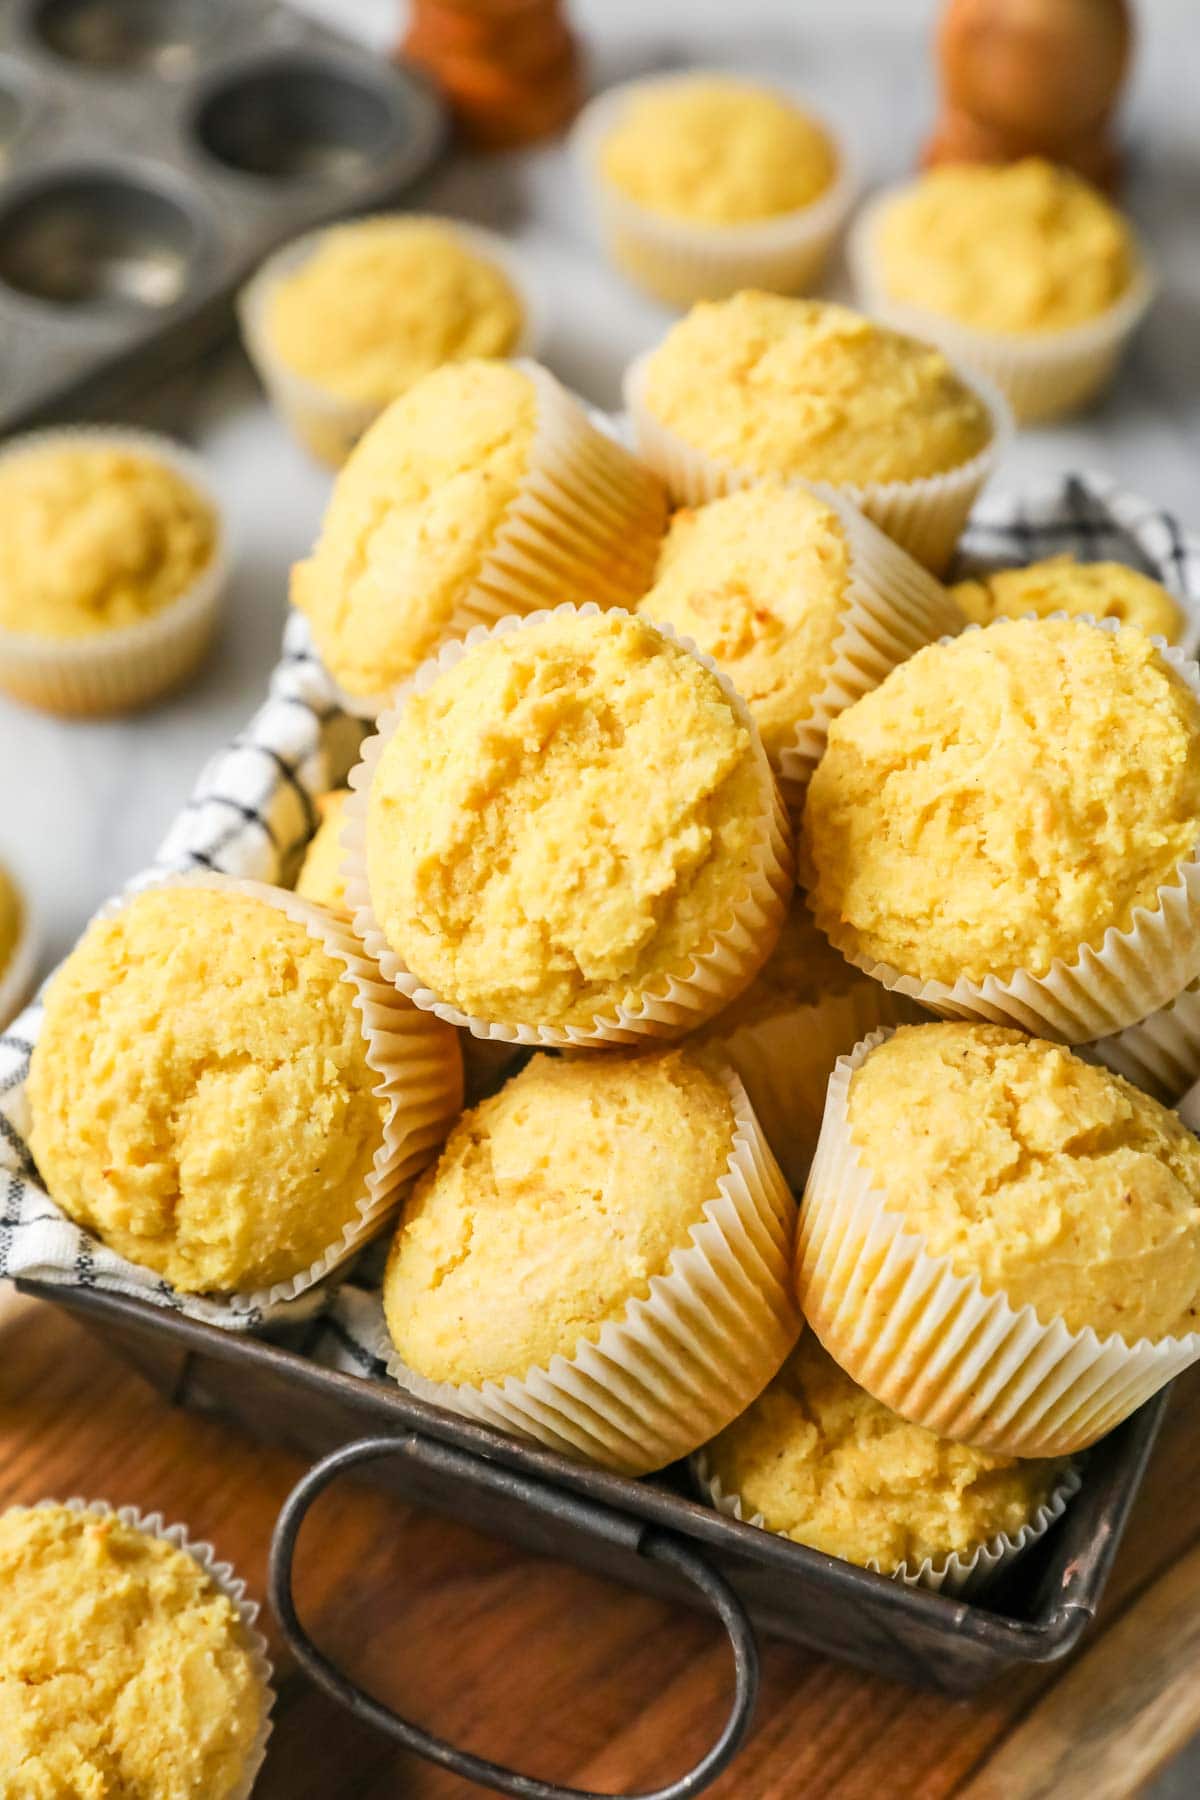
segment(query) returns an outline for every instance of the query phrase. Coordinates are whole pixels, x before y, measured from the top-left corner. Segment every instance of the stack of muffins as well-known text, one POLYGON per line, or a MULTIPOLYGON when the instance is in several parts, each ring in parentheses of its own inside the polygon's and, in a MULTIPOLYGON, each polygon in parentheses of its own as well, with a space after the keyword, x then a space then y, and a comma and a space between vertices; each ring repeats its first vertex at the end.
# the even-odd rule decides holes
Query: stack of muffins
POLYGON ((1007 431, 1004 402, 930 346, 833 305, 749 291, 698 305, 628 377, 636 455, 608 436, 538 364, 461 358, 421 375, 387 407, 347 460, 293 594, 345 706, 375 723, 347 791, 329 796, 294 893, 204 874, 172 879, 108 909, 53 981, 29 1082, 33 1152, 52 1196, 74 1219, 181 1292, 219 1293, 237 1307, 299 1296, 391 1229, 382 1298, 396 1380, 424 1399, 634 1476, 690 1455, 700 1488, 725 1511, 891 1575, 959 1590, 1008 1562, 1058 1518, 1079 1478, 1070 1460, 1200 1352, 1200 1146, 1160 1102, 1068 1048, 1138 1031, 1200 976, 1200 674, 1148 630, 1181 623, 1154 585, 1071 565, 949 592, 938 578, 1007 431), (492 1091, 462 1111, 462 1056, 479 1076, 481 1046, 492 1091))

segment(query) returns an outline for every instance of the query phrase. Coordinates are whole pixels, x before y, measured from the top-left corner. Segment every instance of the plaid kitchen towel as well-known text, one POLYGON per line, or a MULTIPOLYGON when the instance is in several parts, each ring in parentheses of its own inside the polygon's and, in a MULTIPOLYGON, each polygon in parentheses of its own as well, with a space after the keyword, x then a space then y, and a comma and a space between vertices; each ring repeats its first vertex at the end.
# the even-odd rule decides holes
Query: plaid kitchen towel
MULTIPOLYGON (((291 618, 266 702, 241 734, 209 761, 153 864, 133 888, 164 872, 200 866, 263 881, 290 881, 315 824, 314 798, 342 781, 357 752, 364 727, 344 714, 312 647, 305 620, 291 618)), ((36 1001, 0 1040, 0 1275, 106 1289, 151 1301, 225 1328, 244 1330, 311 1318, 305 1351, 329 1366, 369 1377, 383 1374, 386 1340, 378 1294, 381 1261, 376 1247, 367 1250, 341 1287, 318 1289, 273 1310, 270 1319, 213 1299, 179 1295, 156 1276, 115 1255, 64 1218, 40 1186, 25 1144, 24 1082, 41 1015, 36 1001)), ((1028 562, 1069 550, 1083 560, 1123 560, 1162 581, 1188 610, 1190 650, 1200 642, 1200 539, 1186 534, 1172 517, 1098 475, 1069 476, 1017 495, 986 497, 977 504, 962 546, 960 572, 1028 562)))

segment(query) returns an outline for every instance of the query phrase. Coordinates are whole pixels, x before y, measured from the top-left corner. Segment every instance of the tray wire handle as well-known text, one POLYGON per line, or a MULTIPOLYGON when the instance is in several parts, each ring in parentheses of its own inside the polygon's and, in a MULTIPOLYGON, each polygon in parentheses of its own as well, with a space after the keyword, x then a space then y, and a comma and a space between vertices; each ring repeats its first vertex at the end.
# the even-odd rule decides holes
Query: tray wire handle
POLYGON ((293 1595, 293 1565, 298 1535, 312 1503, 341 1475, 361 1464, 399 1455, 422 1468, 526 1503, 536 1511, 575 1525, 677 1572, 699 1591, 725 1628, 733 1650, 735 1690, 731 1709, 718 1738, 692 1768, 666 1786, 625 1796, 623 1800, 688 1800, 711 1784, 738 1752, 752 1719, 759 1682, 759 1655, 754 1631, 742 1604, 726 1581, 678 1535, 573 1493, 548 1486, 467 1452, 411 1432, 403 1437, 372 1437, 343 1446, 312 1467, 291 1492, 278 1515, 271 1546, 268 1583, 271 1606, 291 1650, 315 1684, 350 1712, 425 1759, 479 1785, 522 1800, 621 1800, 620 1796, 561 1785, 528 1776, 461 1749, 400 1716, 358 1688, 315 1646, 298 1618, 293 1595))

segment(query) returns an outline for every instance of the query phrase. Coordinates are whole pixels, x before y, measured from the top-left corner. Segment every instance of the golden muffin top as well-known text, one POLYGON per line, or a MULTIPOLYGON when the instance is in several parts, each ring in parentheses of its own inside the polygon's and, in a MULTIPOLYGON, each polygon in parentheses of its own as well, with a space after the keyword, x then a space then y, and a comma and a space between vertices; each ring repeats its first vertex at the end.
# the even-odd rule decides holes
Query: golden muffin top
POLYGON ((309 618, 320 654, 335 680, 351 695, 366 697, 383 694, 416 669, 451 631, 456 611, 475 582, 527 473, 537 422, 536 393, 528 374, 505 362, 472 360, 447 364, 420 379, 382 414, 359 442, 338 477, 314 552, 293 569, 291 599, 309 618))
POLYGON ((733 1147, 734 1113, 724 1083, 686 1051, 674 1050, 558 1058, 538 1054, 496 1094, 463 1116, 434 1168, 418 1180, 394 1240, 384 1285, 385 1312, 392 1339, 405 1365, 431 1380, 471 1385, 525 1374, 598 1338, 605 1322, 623 1320, 628 1302, 648 1296, 652 1277, 669 1273, 672 1253, 684 1248, 726 1170, 733 1147))
POLYGON ((75 639, 143 622, 183 595, 212 561, 219 532, 211 504, 177 470, 147 452, 117 442, 46 442, 6 453, 0 461, 0 629, 58 639, 75 639))
POLYGON ((1060 554, 1017 568, 1005 568, 957 583, 950 591, 969 621, 984 625, 1002 617, 1019 617, 1032 613, 1044 617, 1059 611, 1114 619, 1175 643, 1180 639, 1186 622, 1181 607, 1166 588, 1152 578, 1118 562, 1078 563, 1071 554, 1060 554))
POLYGON ((1116 1333, 1127 1341, 1184 1334, 1196 1328, 1200 1275, 1200 1145, 1175 1114, 1106 1069, 1088 1065, 1062 1047, 983 1023, 933 1023, 902 1028, 869 1054, 850 1080, 847 1124, 859 1158, 886 1202, 936 1257, 947 1257, 957 1275, 978 1276, 984 1294, 1002 1292, 1016 1309, 1030 1304, 1044 1325, 1061 1318, 1072 1331, 1090 1327, 1101 1337, 1116 1333))
POLYGON ((522 303, 505 274, 445 222, 416 216, 382 216, 339 224, 323 233, 313 254, 271 288, 263 321, 272 350, 290 370, 328 391, 349 401, 386 405, 429 371, 451 360, 509 355, 519 339, 524 323, 522 303))
POLYGON ((758 865, 772 802, 772 783, 760 748, 711 671, 645 620, 614 610, 604 613, 562 612, 474 646, 421 693, 410 696, 374 771, 367 804, 367 874, 372 907, 387 942, 423 984, 464 1013, 499 1023, 585 1027, 677 972, 689 972, 694 955, 708 948, 758 865))
POLYGON ((757 1400, 706 1448, 710 1467, 727 1493, 738 1494, 746 1519, 761 1513, 766 1527, 824 1552, 892 1575, 904 1564, 913 1574, 926 1559, 938 1565, 953 1553, 965 1555, 1002 1533, 1016 1538, 1061 1481, 1064 1465, 1056 1461, 1009 1458, 954 1443, 900 1417, 855 1384, 822 1348, 813 1330, 806 1330, 795 1352, 757 1400))
POLYGON ((188 1553, 110 1517, 49 1504, 0 1514, 0 1737, 5 1769, 19 1784, 4 1791, 24 1796, 120 1796, 122 1800, 230 1800, 241 1791, 271 1697, 256 1666, 252 1644, 233 1604, 188 1553))
POLYGON ((299 897, 327 907, 336 913, 348 914, 342 865, 343 855, 340 841, 349 789, 341 789, 321 795, 315 803, 320 823, 307 848, 295 885, 295 891, 299 897))
POLYGON ((936 348, 888 329, 836 303, 745 291, 726 300, 699 303, 671 329, 645 365, 643 401, 657 421, 695 449, 755 475, 859 485, 913 480, 953 470, 982 452, 994 433, 988 409, 936 348))
POLYGON ((31 1148, 47 1188, 64 1211, 128 1259, 157 1271, 180 1291, 258 1290, 304 1271, 359 1217, 358 1202, 383 1137, 385 1103, 374 1091, 381 1078, 369 1066, 361 1019, 343 962, 265 899, 198 886, 142 892, 112 917, 94 922, 52 981, 30 1072, 31 1148))
POLYGON ((764 484, 673 514, 660 554, 654 584, 636 610, 690 638, 727 673, 751 710, 770 757, 791 744, 828 679, 848 600, 852 556, 840 521, 833 509, 802 488, 764 484))
POLYGON ((1110 308, 1130 288, 1138 261, 1134 241, 1123 217, 1105 198, 1071 170, 1034 157, 1008 164, 952 163, 929 170, 885 206, 878 221, 874 247, 882 283, 890 299, 945 315, 980 330, 1025 334, 1051 333, 1087 322, 1110 308))
POLYGON ((832 722, 827 749, 810 783, 804 819, 803 854, 815 917, 839 949, 856 961, 884 962, 920 980, 1006 979, 1021 968, 1043 976, 1056 958, 1075 962, 1082 945, 1099 946, 1109 926, 1129 929, 1135 908, 1156 908, 1158 893, 1200 841, 1200 704, 1142 631, 1103 629, 1079 620, 1008 620, 923 649, 832 722))
POLYGON ((691 77, 639 84, 622 102, 616 121, 599 146, 599 172, 613 187, 651 212, 696 224, 726 226, 762 220, 804 208, 830 187, 837 170, 837 155, 826 131, 803 110, 772 89, 729 76, 700 74, 691 77))

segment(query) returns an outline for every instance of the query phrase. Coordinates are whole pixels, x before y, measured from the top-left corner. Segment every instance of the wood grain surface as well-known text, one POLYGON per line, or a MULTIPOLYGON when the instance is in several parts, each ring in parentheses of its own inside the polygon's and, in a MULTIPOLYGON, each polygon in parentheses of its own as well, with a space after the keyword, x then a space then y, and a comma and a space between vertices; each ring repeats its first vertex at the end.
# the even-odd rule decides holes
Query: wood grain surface
MULTIPOLYGON (((446 1736, 546 1777, 615 1792, 655 1786, 702 1751, 726 1705, 729 1674, 723 1641, 707 1621, 409 1509, 381 1493, 343 1485, 318 1503, 320 1550, 300 1557, 299 1605, 315 1637, 379 1696, 446 1736)), ((1200 1374, 1181 1383, 1114 1573, 1101 1623, 1071 1664, 1023 1673, 968 1702, 915 1693, 778 1644, 765 1647, 763 1696, 749 1746, 712 1793, 720 1800, 1041 1800, 1117 1800, 1135 1793, 1200 1727, 1200 1374)), ((175 1410, 57 1309, 0 1291, 0 1505, 76 1494, 158 1510, 219 1546, 261 1599, 273 1516, 304 1465, 223 1425, 175 1410)), ((255 1800, 465 1800, 477 1790, 402 1753, 325 1702, 284 1656, 268 1620, 279 1675, 275 1733, 255 1800)))

